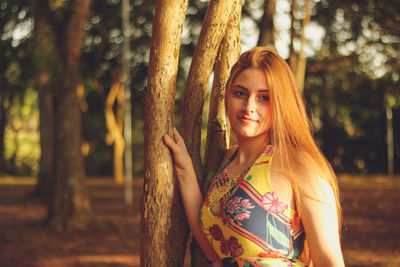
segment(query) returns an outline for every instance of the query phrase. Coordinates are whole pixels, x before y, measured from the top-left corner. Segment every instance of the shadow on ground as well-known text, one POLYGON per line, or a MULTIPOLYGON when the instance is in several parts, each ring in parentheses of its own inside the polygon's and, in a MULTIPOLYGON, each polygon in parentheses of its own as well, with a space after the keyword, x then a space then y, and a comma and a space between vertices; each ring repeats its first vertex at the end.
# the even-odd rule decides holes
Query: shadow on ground
MULTIPOLYGON (((46 207, 38 200, 28 198, 34 187, 34 179, 6 179, 0 178, 0 266, 6 267, 31 266, 49 267, 92 266, 140 266, 140 202, 143 180, 137 178, 134 183, 134 203, 133 212, 128 214, 125 209, 123 187, 115 184, 109 180, 90 180, 89 189, 91 200, 96 222, 91 228, 85 231, 56 232, 43 228, 42 222, 46 215, 46 207)), ((342 198, 344 219, 343 238, 342 245, 347 267, 366 266, 400 266, 400 177, 392 179, 383 176, 379 177, 341 176, 339 182, 342 198)))

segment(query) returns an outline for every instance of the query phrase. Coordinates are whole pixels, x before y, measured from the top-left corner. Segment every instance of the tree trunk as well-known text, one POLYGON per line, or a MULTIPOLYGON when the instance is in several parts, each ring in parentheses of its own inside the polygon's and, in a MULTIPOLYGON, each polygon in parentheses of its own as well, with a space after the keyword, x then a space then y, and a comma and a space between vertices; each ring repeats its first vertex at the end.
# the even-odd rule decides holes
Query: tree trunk
POLYGON ((304 88, 304 84, 306 69, 306 58, 304 52, 304 47, 306 43, 305 32, 305 27, 309 24, 311 13, 311 0, 306 0, 304 4, 304 16, 303 20, 301 24, 301 31, 299 37, 296 33, 295 24, 296 17, 295 19, 295 14, 297 10, 297 0, 292 0, 291 15, 291 28, 290 33, 291 31, 290 54, 290 65, 295 77, 298 89, 302 93, 304 88), (300 43, 300 48, 297 53, 294 48, 294 43, 297 38, 300 43))
POLYGON ((311 0, 306 0, 305 7, 304 6, 305 12, 305 16, 303 20, 300 38, 300 51, 298 52, 297 63, 295 73, 295 77, 299 91, 302 93, 304 88, 304 83, 306 71, 306 57, 304 53, 304 48, 306 43, 305 30, 310 21, 311 13, 311 0))
POLYGON ((90 206, 85 179, 85 173, 81 148, 82 139, 81 134, 81 114, 76 91, 79 79, 79 64, 81 53, 81 44, 83 39, 85 22, 90 8, 90 0, 75 0, 71 5, 70 15, 63 35, 64 45, 60 47, 63 63, 63 76, 61 77, 55 99, 56 138, 55 181, 55 187, 53 201, 49 213, 49 221, 50 225, 57 229, 74 228, 85 228, 91 218, 90 206))
POLYGON ((60 75, 61 71, 60 69, 61 63, 58 51, 56 50, 55 38, 48 20, 48 13, 43 3, 40 4, 36 1, 30 1, 31 7, 35 20, 34 30, 35 34, 35 47, 34 52, 35 64, 37 75, 37 85, 39 104, 40 140, 41 154, 38 178, 38 182, 35 189, 34 195, 49 199, 53 190, 55 155, 55 129, 54 106, 54 83, 60 75))
POLYGON ((182 205, 178 198, 178 187, 173 175, 173 166, 170 152, 163 142, 161 137, 165 134, 172 136, 176 78, 177 74, 181 34, 184 22, 187 5, 187 0, 174 1, 170 0, 157 0, 153 22, 152 37, 148 73, 148 80, 145 110, 145 168, 144 191, 142 206, 141 227, 142 231, 141 244, 141 266, 183 266, 188 229, 182 205))
POLYGON ((38 182, 35 191, 35 195, 48 199, 50 198, 50 193, 51 193, 54 171, 54 162, 55 154, 54 156, 55 142, 54 119, 53 93, 49 87, 49 81, 46 81, 50 74, 41 72, 39 75, 38 87, 39 95, 39 103, 40 135, 41 153, 39 174, 38 175, 38 182))
POLYGON ((0 175, 8 173, 7 172, 7 170, 5 158, 5 128, 7 121, 7 117, 5 105, 4 103, 5 93, 4 91, 0 91, 0 175))
POLYGON ((265 0, 264 9, 264 13, 259 27, 260 31, 259 37, 257 45, 260 46, 265 46, 269 47, 274 48, 275 38, 275 33, 273 21, 273 16, 275 12, 275 10, 276 0, 265 0))
POLYGON ((297 34, 296 35, 295 24, 295 15, 297 7, 297 0, 292 0, 291 10, 290 15, 291 19, 290 38, 290 50, 289 63, 291 68, 294 73, 297 67, 297 55, 294 48, 294 44, 297 34))
POLYGON ((122 61, 123 63, 123 73, 121 81, 124 86, 124 101, 125 103, 123 111, 124 134, 125 148, 124 164, 125 168, 125 188, 124 192, 126 208, 127 212, 132 212, 133 203, 132 182, 133 171, 132 164, 132 160, 133 156, 132 151, 132 116, 131 105, 132 101, 131 96, 131 86, 130 63, 130 32, 130 5, 129 0, 122 0, 121 9, 122 7, 122 19, 123 43, 122 61))
POLYGON ((122 132, 123 128, 123 110, 124 102, 123 85, 121 82, 121 70, 119 67, 112 76, 114 76, 112 85, 106 98, 105 105, 105 116, 106 124, 108 131, 106 141, 107 145, 114 144, 113 171, 113 175, 114 179, 117 184, 124 184, 124 173, 123 158, 125 143, 122 132), (117 100, 117 107, 115 115, 113 109, 115 100, 117 100))
MULTIPOLYGON (((241 2, 236 0, 229 24, 218 51, 218 56, 215 63, 214 76, 210 103, 206 144, 205 155, 205 162, 203 170, 204 176, 201 187, 204 196, 206 194, 214 176, 220 165, 223 157, 226 151, 229 147, 229 142, 230 128, 228 127, 225 109, 225 95, 226 83, 229 77, 231 68, 238 58, 241 50, 240 43, 240 29, 241 7, 241 2)), ((200 267, 209 266, 208 261, 197 244, 194 239, 191 245, 192 267, 200 267)))
POLYGON ((392 97, 387 97, 388 100, 386 104, 386 122, 387 134, 386 132, 387 138, 387 145, 388 165, 388 176, 393 178, 394 174, 394 148, 393 127, 393 115, 392 104, 394 104, 390 102, 395 102, 394 99, 389 99, 392 97))
POLYGON ((196 46, 189 73, 185 90, 182 108, 182 118, 180 128, 187 147, 192 159, 195 170, 200 183, 201 184, 203 174, 201 170, 201 154, 200 150, 201 144, 201 131, 203 108, 207 90, 208 81, 212 71, 221 41, 225 34, 226 30, 235 2, 230 0, 211 0, 202 27, 199 39, 196 46))

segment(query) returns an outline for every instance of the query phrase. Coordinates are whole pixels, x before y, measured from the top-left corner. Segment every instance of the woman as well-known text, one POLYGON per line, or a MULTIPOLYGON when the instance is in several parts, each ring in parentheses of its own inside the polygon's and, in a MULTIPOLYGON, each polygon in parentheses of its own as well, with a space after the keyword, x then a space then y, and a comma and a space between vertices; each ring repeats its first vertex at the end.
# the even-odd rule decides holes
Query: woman
POLYGON ((340 210, 336 178, 329 164, 318 148, 312 136, 303 101, 296 87, 293 76, 288 65, 276 52, 267 48, 257 47, 242 54, 232 69, 227 85, 225 100, 226 110, 231 127, 236 136, 237 146, 227 151, 223 164, 215 176, 204 201, 201 194, 192 163, 182 138, 174 128, 174 139, 166 135, 163 141, 173 152, 175 172, 178 178, 186 214, 192 233, 209 260, 219 262, 219 266, 344 266, 340 245, 340 210))

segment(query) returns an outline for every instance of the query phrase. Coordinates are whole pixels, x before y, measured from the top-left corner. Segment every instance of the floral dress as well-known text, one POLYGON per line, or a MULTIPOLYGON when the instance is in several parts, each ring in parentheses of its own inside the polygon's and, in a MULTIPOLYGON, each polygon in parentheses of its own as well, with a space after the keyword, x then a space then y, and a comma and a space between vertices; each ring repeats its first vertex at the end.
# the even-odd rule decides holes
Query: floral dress
POLYGON ((230 180, 224 167, 236 156, 236 152, 219 170, 211 185, 202 207, 200 216, 202 229, 220 258, 221 266, 226 267, 241 266, 269 266, 273 267, 288 266, 307 266, 297 259, 303 248, 305 235, 303 227, 296 211, 292 209, 285 203, 280 201, 277 195, 272 189, 269 172, 273 151, 272 146, 268 145, 253 164, 247 170, 230 180), (212 214, 211 207, 221 200, 223 207, 217 216, 212 214))

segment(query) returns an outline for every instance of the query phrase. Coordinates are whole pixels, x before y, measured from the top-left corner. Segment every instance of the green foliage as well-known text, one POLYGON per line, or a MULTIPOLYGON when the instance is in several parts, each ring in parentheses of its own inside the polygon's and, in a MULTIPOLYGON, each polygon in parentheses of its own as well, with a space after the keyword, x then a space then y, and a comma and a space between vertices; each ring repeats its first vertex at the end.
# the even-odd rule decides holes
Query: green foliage
POLYGON ((39 116, 37 102, 37 92, 32 89, 27 89, 25 95, 20 99, 14 99, 10 104, 8 109, 9 123, 5 133, 5 157, 7 160, 9 173, 13 175, 36 175, 39 167, 40 151, 38 124, 39 116))
MULTIPOLYGON (((395 163, 400 162, 400 93, 398 87, 400 76, 399 17, 400 7, 395 0, 373 1, 322 0, 314 1, 313 22, 320 24, 325 33, 321 50, 307 60, 310 68, 316 63, 325 62, 319 71, 307 73, 304 95, 309 105, 316 138, 337 172, 386 172, 386 103, 393 107, 393 121, 395 137, 395 163), (342 57, 348 64, 334 66, 342 57)), ((9 170, 13 173, 35 174, 37 170, 38 146, 38 134, 24 130, 15 131, 13 125, 30 123, 37 115, 37 105, 31 89, 36 81, 32 50, 33 21, 29 7, 24 0, 0 0, 0 51, 0 97, 5 108, 4 118, 9 120, 5 142, 9 170), (25 114, 34 114, 30 120, 25 114), (22 150, 32 151, 27 153, 22 150)), ((89 155, 84 159, 88 175, 112 175, 112 148, 105 144, 106 129, 104 115, 104 101, 112 83, 114 74, 121 64, 121 50, 123 38, 121 28, 121 0, 92 0, 91 12, 86 27, 86 35, 83 43, 80 73, 85 89, 84 96, 88 109, 83 111, 83 138, 89 145, 89 155)), ((143 165, 143 123, 148 61, 151 39, 153 14, 156 1, 132 0, 131 5, 131 27, 130 46, 132 53, 130 57, 134 151, 133 149, 134 173, 141 174, 143 165)), ((181 102, 191 60, 209 2, 204 0, 189 1, 182 37, 176 92, 175 122, 179 125, 181 102)), ((242 38, 257 35, 259 23, 263 13, 264 0, 245 0, 243 4, 242 18, 255 27, 252 32, 242 30, 242 38)), ((70 1, 51 0, 50 8, 58 14, 48 20, 55 29, 61 28, 68 14, 70 1)), ((395 171, 400 173, 400 164, 395 164, 395 171)), ((207 125, 204 119, 204 130, 207 125)))
MULTIPOLYGON (((400 22, 400 18, 389 14, 400 13, 400 7, 390 0, 380 1, 332 1, 322 0, 316 4, 316 11, 313 19, 323 26, 326 32, 322 49, 315 59, 309 60, 309 66, 321 59, 326 60, 326 68, 321 70, 317 73, 308 73, 306 79, 305 96, 309 103, 312 111, 313 124, 316 129, 316 135, 321 145, 323 151, 338 172, 386 173, 387 169, 386 113, 387 95, 396 100, 390 105, 395 108, 394 124, 395 128, 395 136, 400 136, 399 130, 396 125, 400 119, 396 114, 399 107, 400 92, 398 86, 400 67, 398 60, 400 56, 398 28, 389 26, 396 22, 400 22), (338 64, 344 56, 348 64, 338 64), (334 70, 329 72, 328 67, 334 70), (392 7, 391 11, 386 7, 392 7)), ((395 138, 395 162, 400 162, 399 138, 395 138)))

